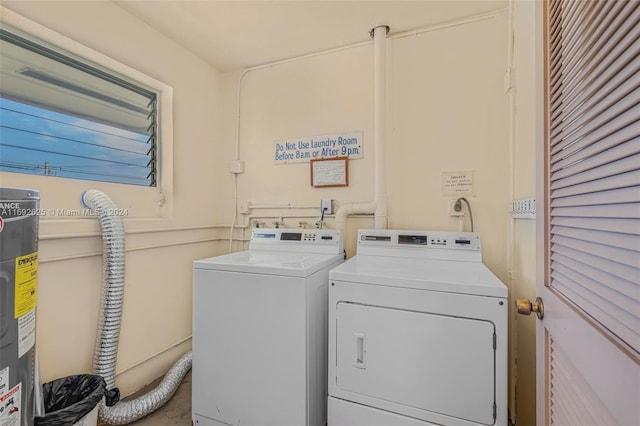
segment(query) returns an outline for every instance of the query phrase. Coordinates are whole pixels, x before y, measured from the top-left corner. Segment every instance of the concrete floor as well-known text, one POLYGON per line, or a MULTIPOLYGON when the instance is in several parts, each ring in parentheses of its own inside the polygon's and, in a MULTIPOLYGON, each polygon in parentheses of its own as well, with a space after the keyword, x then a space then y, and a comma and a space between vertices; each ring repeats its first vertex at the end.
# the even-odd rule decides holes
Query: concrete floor
MULTIPOLYGON (((137 426, 192 426, 191 415, 191 371, 189 371, 174 395, 166 404, 155 412, 142 419, 130 424, 137 426)), ((137 392, 137 395, 141 395, 155 387, 159 380, 137 392)))

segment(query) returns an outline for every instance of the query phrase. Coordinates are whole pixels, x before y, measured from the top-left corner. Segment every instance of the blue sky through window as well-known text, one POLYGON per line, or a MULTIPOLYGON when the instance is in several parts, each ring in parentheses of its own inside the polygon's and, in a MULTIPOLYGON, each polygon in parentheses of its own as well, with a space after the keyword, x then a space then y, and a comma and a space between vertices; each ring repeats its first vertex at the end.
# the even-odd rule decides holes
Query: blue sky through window
POLYGON ((149 186, 152 182, 150 176, 149 135, 138 133, 60 113, 4 98, 0 98, 0 170, 4 171, 26 173, 89 180, 113 182, 149 186))

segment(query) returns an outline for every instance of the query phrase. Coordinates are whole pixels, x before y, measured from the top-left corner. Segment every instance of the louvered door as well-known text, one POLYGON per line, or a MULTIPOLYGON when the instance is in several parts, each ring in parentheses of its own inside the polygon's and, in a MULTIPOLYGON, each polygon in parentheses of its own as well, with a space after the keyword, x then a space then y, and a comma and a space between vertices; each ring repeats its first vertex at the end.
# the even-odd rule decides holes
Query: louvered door
POLYGON ((547 0, 544 5, 545 39, 545 143, 541 157, 544 183, 538 198, 543 200, 544 208, 538 219, 542 238, 538 295, 544 300, 544 317, 538 324, 538 423, 563 425, 640 425, 640 1, 601 1, 547 0))

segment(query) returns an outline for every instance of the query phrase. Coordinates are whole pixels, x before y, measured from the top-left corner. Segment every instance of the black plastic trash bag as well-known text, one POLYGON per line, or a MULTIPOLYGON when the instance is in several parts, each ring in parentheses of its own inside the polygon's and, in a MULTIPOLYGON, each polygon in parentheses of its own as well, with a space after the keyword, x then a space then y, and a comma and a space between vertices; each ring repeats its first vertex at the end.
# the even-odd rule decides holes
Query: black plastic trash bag
POLYGON ((76 423, 93 410, 104 396, 106 391, 106 384, 103 378, 97 375, 75 375, 61 378, 42 385, 45 415, 41 417, 35 417, 35 426, 70 426, 76 423))

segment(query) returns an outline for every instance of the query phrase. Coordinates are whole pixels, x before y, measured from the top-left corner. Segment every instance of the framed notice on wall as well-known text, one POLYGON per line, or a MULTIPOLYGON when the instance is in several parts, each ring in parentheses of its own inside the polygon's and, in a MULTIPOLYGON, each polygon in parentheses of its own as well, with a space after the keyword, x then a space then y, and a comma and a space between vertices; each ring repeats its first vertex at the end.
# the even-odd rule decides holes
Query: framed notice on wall
POLYGON ((348 186, 348 157, 336 157, 334 158, 329 158, 310 160, 310 164, 311 186, 316 187, 333 187, 348 186))

